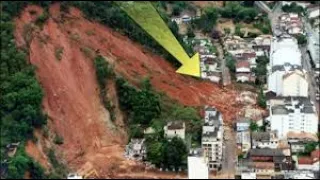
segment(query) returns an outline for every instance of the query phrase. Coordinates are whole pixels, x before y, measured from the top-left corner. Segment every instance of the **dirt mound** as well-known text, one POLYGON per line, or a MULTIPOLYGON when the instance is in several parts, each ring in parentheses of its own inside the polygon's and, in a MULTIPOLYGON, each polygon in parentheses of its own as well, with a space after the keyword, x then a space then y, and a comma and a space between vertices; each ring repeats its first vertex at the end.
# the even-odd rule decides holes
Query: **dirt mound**
POLYGON ((232 90, 223 90, 214 84, 175 73, 175 69, 164 59, 147 51, 141 46, 109 28, 87 20, 83 17, 80 11, 74 8, 70 8, 70 14, 61 14, 58 3, 49 8, 50 17, 42 27, 32 25, 38 15, 42 12, 41 8, 34 6, 28 6, 16 20, 16 41, 19 46, 23 47, 30 43, 30 62, 36 66, 36 73, 45 93, 43 101, 43 107, 50 120, 48 124, 51 131, 64 138, 64 144, 56 148, 62 152, 61 159, 65 160, 72 169, 76 170, 88 161, 92 162, 105 176, 112 176, 107 173, 120 171, 120 165, 128 166, 134 166, 123 159, 124 144, 126 143, 126 136, 124 132, 122 118, 116 120, 115 125, 110 119, 109 112, 105 110, 100 101, 92 57, 99 51, 101 55, 105 56, 109 62, 113 64, 116 72, 122 75, 132 83, 136 85, 144 76, 150 76, 152 84, 156 90, 164 92, 170 97, 185 105, 198 106, 203 106, 207 104, 216 106, 223 114, 224 118, 228 121, 232 119, 241 108, 235 102, 236 92, 232 90), (38 12, 31 16, 31 10, 38 12))

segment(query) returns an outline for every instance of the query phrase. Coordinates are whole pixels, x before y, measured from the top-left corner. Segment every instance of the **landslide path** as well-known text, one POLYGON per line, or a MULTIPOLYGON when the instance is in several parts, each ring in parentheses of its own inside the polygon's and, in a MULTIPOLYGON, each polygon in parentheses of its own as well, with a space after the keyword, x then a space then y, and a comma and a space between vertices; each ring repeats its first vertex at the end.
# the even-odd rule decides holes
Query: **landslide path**
POLYGON ((123 153, 127 137, 122 126, 117 126, 120 120, 115 124, 111 123, 109 112, 104 109, 99 98, 99 89, 96 81, 94 65, 92 60, 97 52, 106 57, 109 62, 114 65, 114 70, 135 85, 144 77, 149 76, 154 89, 165 93, 170 97, 185 105, 194 106, 215 105, 222 113, 227 121, 231 120, 241 108, 235 103, 236 92, 232 90, 223 90, 214 84, 175 73, 175 69, 164 59, 147 51, 143 47, 110 28, 85 19, 79 10, 71 8, 69 14, 61 13, 59 4, 54 4, 49 9, 50 18, 42 25, 35 25, 35 19, 44 11, 38 6, 28 6, 15 21, 16 27, 15 38, 18 46, 29 49, 30 61, 36 68, 36 73, 45 93, 43 101, 43 109, 48 114, 49 120, 48 125, 51 131, 64 138, 64 144, 56 147, 60 153, 59 158, 64 160, 70 168, 76 170, 88 161, 96 167, 106 176, 110 176, 122 167, 123 172, 134 163, 124 160, 123 153))

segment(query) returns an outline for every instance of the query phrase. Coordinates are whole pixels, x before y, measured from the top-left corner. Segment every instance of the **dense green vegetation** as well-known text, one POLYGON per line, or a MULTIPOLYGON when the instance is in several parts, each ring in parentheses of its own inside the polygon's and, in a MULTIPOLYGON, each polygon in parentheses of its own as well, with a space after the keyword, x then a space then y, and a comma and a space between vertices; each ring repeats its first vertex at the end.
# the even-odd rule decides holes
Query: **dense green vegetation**
POLYGON ((270 21, 267 16, 264 16, 258 19, 258 20, 254 22, 253 26, 258 29, 264 34, 271 34, 271 25, 270 21))
POLYGON ((296 34, 298 35, 295 35, 296 40, 297 39, 299 45, 305 45, 307 43, 307 39, 305 35, 301 34, 296 34))
MULTIPOLYGON (((181 64, 171 55, 166 51, 155 41, 142 29, 123 11, 119 7, 115 2, 109 1, 71 1, 69 2, 62 2, 63 6, 74 6, 80 9, 85 15, 89 19, 97 21, 110 27, 126 35, 131 39, 143 45, 148 48, 152 51, 161 55, 170 62, 178 68, 181 64)), ((178 27, 175 22, 171 22, 168 16, 164 12, 161 8, 164 7, 163 3, 155 2, 154 4, 163 19, 168 25, 171 30, 180 43, 188 53, 191 57, 193 54, 192 48, 188 47, 183 41, 182 37, 178 33, 178 27)))
POLYGON ((187 148, 183 140, 177 137, 175 137, 170 140, 169 140, 165 138, 159 138, 155 143, 155 140, 149 138, 147 142, 147 159, 154 164, 159 167, 166 168, 175 169, 176 171, 182 166, 186 167, 187 161, 186 163, 187 157, 187 148))
POLYGON ((258 98, 257 102, 260 107, 262 108, 266 108, 267 104, 266 106, 266 100, 267 102, 265 94, 263 92, 262 87, 260 87, 260 90, 258 94, 258 98))
POLYGON ((289 13, 296 13, 301 15, 305 12, 304 8, 296 4, 298 3, 295 2, 293 2, 289 5, 287 5, 287 4, 283 6, 282 7, 282 11, 289 13))
POLYGON ((116 81, 118 95, 121 108, 126 111, 130 113, 129 116, 129 121, 135 124, 141 124, 147 126, 151 120, 159 116, 160 112, 159 96, 153 92, 149 79, 145 79, 141 84, 141 89, 138 89, 132 86, 123 79, 119 77, 116 81))
POLYGON ((234 20, 236 22, 243 21, 249 23, 254 21, 254 18, 258 15, 258 11, 247 2, 244 3, 247 5, 243 6, 238 2, 236 1, 228 1, 230 2, 226 2, 225 6, 223 8, 219 8, 219 12, 223 18, 230 18, 234 20))
POLYGON ((164 137, 163 127, 168 121, 183 120, 186 124, 186 133, 191 135, 190 141, 188 140, 189 145, 194 144, 199 144, 201 138, 202 126, 199 115, 195 109, 190 107, 184 107, 176 103, 175 103, 163 94, 156 93, 151 87, 149 79, 144 79, 140 84, 139 89, 131 85, 122 78, 118 77, 116 81, 119 100, 121 108, 128 114, 129 137, 140 138, 147 137, 147 160, 159 167, 174 169, 173 168, 185 167, 186 164, 187 146, 181 139, 175 138, 170 141, 164 137), (143 130, 148 127, 152 127, 155 131, 155 133, 150 135, 144 135, 143 130))
POLYGON ((192 21, 193 26, 197 27, 197 28, 202 30, 205 33, 210 33, 215 25, 216 25, 218 17, 218 10, 217 8, 209 7, 204 9, 204 12, 199 19, 193 20, 192 21))
POLYGON ((256 60, 257 66, 257 67, 253 69, 254 74, 255 72, 256 78, 257 76, 256 83, 257 85, 261 85, 265 83, 266 83, 267 71, 267 65, 269 62, 269 58, 265 56, 258 56, 256 60))
POLYGON ((108 78, 112 78, 115 75, 112 68, 104 58, 100 55, 98 55, 94 60, 95 69, 96 71, 96 75, 100 90, 100 98, 106 109, 110 112, 111 120, 114 121, 116 117, 115 116, 114 108, 115 108, 112 104, 110 100, 107 99, 107 90, 106 85, 108 78))
POLYGON ((31 173, 31 177, 36 178, 44 178, 43 170, 40 165, 34 162, 24 151, 24 144, 27 139, 32 139, 33 135, 32 133, 34 128, 41 128, 46 122, 46 115, 43 114, 41 107, 43 92, 34 74, 34 67, 29 64, 27 59, 27 55, 25 52, 21 51, 16 48, 13 34, 14 30, 14 24, 12 20, 26 4, 25 2, 1 2, 1 68, 0 73, 1 81, 0 88, 1 94, 0 98, 1 134, 1 162, 5 159, 9 160, 7 176, 9 178, 23 178, 25 172, 28 171, 31 173), (13 158, 7 157, 6 152, 6 145, 20 141, 21 143, 16 154, 13 158))

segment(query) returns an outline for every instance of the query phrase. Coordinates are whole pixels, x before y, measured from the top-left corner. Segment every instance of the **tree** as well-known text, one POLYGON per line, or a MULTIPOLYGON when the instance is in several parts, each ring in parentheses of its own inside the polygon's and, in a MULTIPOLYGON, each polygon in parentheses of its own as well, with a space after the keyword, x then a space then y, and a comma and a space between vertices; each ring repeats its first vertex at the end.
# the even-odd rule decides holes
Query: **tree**
POLYGON ((236 69, 235 65, 235 61, 231 54, 229 54, 225 56, 226 60, 226 65, 229 69, 231 72, 235 73, 236 69))
POLYGON ((315 150, 318 145, 318 143, 316 142, 313 142, 305 144, 305 151, 303 151, 307 154, 311 154, 310 153, 315 150))
POLYGON ((262 88, 260 88, 260 91, 258 95, 258 105, 262 108, 266 108, 267 104, 266 106, 266 98, 264 93, 263 92, 262 88))
POLYGON ((195 36, 195 35, 192 28, 189 26, 188 25, 187 32, 187 36, 190 38, 194 38, 195 36))
POLYGON ((252 121, 250 123, 250 127, 249 127, 251 131, 255 132, 259 130, 259 127, 256 122, 252 121))
POLYGON ((297 40, 299 45, 305 45, 307 43, 307 39, 305 35, 301 34, 298 34, 295 36, 297 40))
POLYGON ((168 168, 173 167, 177 170, 180 167, 184 164, 187 158, 187 149, 185 144, 181 138, 175 137, 169 141, 165 139, 164 142, 164 166, 168 168))

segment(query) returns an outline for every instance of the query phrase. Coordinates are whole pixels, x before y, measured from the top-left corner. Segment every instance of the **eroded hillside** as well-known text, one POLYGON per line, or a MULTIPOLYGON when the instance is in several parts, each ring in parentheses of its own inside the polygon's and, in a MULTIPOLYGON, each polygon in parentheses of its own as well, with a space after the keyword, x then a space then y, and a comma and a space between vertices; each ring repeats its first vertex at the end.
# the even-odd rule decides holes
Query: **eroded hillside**
MULTIPOLYGON (((109 113, 103 106, 99 98, 99 89, 96 81, 93 58, 98 53, 104 56, 114 67, 116 73, 122 76, 133 84, 137 84, 143 77, 149 76, 154 89, 165 94, 183 104, 190 106, 203 106, 207 104, 215 106, 222 112, 227 121, 232 120, 241 108, 235 101, 237 93, 232 90, 224 90, 211 83, 175 73, 175 69, 164 59, 147 51, 140 45, 108 27, 86 20, 80 11, 74 8, 70 9, 69 14, 62 13, 58 3, 50 7, 49 12, 50 16, 44 24, 38 25, 34 23, 43 10, 36 6, 28 6, 16 20, 16 42, 19 47, 29 47, 30 62, 36 66, 36 73, 45 93, 43 101, 43 107, 49 118, 48 125, 51 131, 63 137, 64 143, 58 147, 59 159, 64 159, 71 169, 77 170, 88 161, 104 176, 115 177, 118 172, 125 174, 131 172, 132 168, 135 163, 125 160, 123 156, 124 146, 128 140, 120 111, 115 122, 111 122, 109 113)), ((116 95, 114 88, 111 94, 116 95)), ((111 98, 116 102, 118 98, 111 98)), ((112 84, 108 88, 112 90, 112 84)), ((38 156, 33 156, 36 160, 38 156)))

